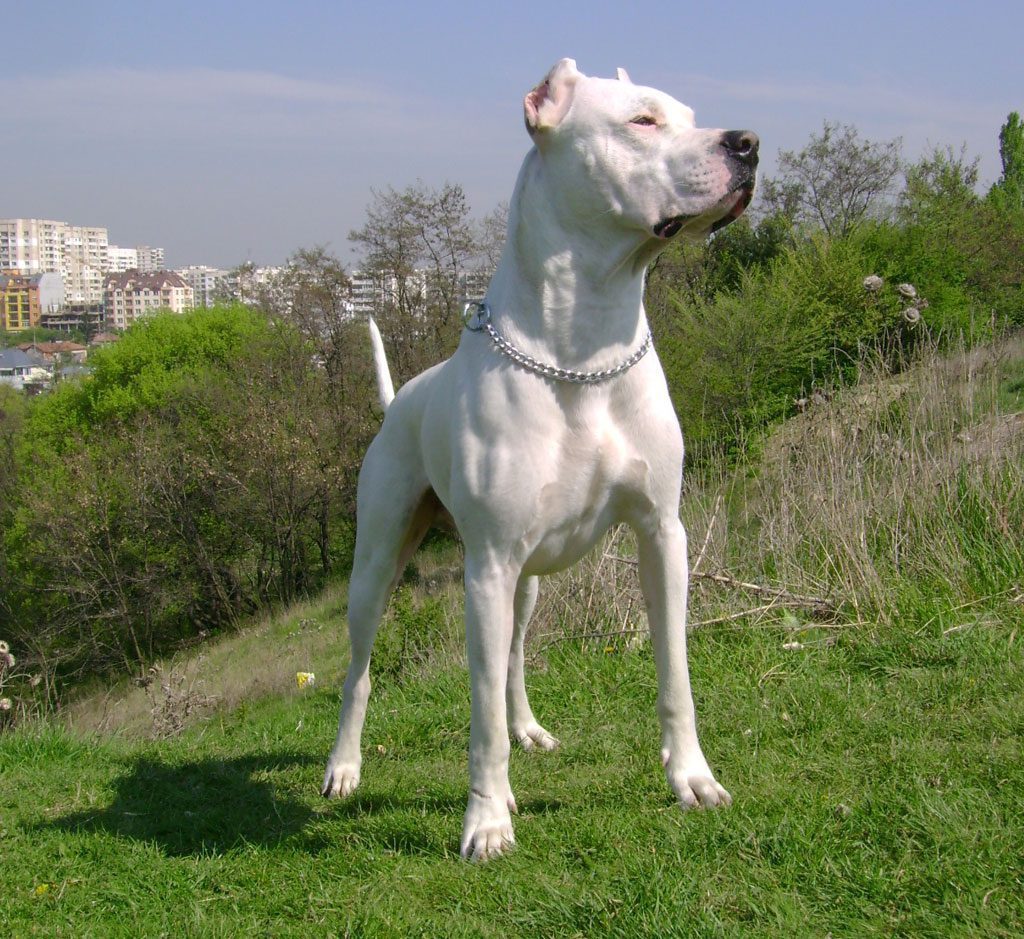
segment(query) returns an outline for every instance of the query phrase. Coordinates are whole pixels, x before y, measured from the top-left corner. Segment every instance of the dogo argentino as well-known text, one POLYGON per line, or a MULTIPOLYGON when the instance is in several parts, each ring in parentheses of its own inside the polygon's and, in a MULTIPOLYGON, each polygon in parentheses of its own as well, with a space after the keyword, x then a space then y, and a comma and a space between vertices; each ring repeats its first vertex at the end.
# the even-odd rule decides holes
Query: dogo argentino
POLYGON ((451 516, 465 545, 466 639, 471 682, 470 789, 461 842, 461 855, 481 860, 501 854, 515 844, 511 817, 515 804, 508 777, 510 734, 526 749, 553 749, 559 742, 539 724, 528 702, 524 680, 524 636, 537 596, 538 576, 565 568, 589 551, 610 526, 625 522, 636 532, 640 576, 655 654, 662 758, 670 785, 682 807, 728 805, 732 798, 713 776, 698 740, 686 658, 687 542, 678 512, 684 446, 660 364, 654 352, 642 302, 645 268, 673 237, 701 238, 741 215, 753 195, 759 138, 751 132, 697 129, 692 110, 661 91, 633 84, 621 69, 617 81, 587 77, 565 58, 524 98, 525 120, 533 145, 522 166, 510 205, 507 245, 483 303, 476 304, 454 356, 411 380, 394 396, 378 333, 373 336, 385 419, 364 460, 357 496, 358 535, 348 603, 351 661, 344 686, 338 732, 321 789, 326 796, 348 796, 360 782, 360 741, 370 687, 368 672, 371 647, 390 592, 418 544, 440 512, 451 516))

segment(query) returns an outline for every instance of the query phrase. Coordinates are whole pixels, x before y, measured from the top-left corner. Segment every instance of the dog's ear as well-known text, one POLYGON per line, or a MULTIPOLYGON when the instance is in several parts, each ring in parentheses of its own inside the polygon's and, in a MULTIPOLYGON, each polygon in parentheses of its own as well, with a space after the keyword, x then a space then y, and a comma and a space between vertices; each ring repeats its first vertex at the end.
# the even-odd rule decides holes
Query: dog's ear
POLYGON ((573 59, 563 58, 551 69, 544 81, 527 94, 524 100, 524 116, 527 129, 531 136, 535 136, 540 131, 556 127, 566 115, 572 102, 576 82, 581 76, 573 59))
POLYGON ((619 81, 629 84, 633 84, 626 70, 621 67, 617 69, 617 77, 619 81))

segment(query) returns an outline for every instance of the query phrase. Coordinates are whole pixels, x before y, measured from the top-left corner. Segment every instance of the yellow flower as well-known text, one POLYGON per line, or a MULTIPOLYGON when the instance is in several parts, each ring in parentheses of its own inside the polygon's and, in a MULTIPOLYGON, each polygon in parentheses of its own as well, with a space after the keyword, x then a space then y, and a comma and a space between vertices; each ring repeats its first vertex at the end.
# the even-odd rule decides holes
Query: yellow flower
POLYGON ((296 679, 297 687, 300 689, 314 686, 315 682, 315 675, 311 672, 296 672, 296 679))

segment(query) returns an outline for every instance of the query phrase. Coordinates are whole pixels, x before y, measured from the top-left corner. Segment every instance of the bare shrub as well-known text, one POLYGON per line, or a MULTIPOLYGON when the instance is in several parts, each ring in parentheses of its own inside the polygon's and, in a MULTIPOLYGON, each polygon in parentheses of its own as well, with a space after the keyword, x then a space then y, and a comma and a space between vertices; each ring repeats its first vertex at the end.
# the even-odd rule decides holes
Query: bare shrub
POLYGON ((161 739, 179 735, 184 729, 193 715, 213 706, 216 702, 216 698, 201 691, 199 687, 202 683, 199 677, 203 655, 166 670, 160 665, 151 666, 144 677, 137 681, 144 686, 151 705, 152 736, 161 739))

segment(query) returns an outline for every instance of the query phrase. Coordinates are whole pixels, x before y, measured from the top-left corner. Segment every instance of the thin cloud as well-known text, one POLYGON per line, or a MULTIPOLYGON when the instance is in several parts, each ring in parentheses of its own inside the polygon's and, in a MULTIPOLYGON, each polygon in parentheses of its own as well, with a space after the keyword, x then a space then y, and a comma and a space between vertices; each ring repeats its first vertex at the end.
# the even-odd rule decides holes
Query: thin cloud
POLYGON ((684 74, 676 78, 686 93, 705 94, 729 100, 784 105, 819 105, 828 112, 826 116, 841 118, 843 113, 884 115, 889 120, 902 117, 909 123, 922 124, 946 123, 956 128, 984 129, 999 126, 1006 114, 991 102, 942 99, 877 81, 857 83, 801 82, 784 82, 751 78, 744 80, 722 79, 701 74, 684 74))
POLYGON ((407 137, 421 132, 441 103, 399 97, 381 88, 352 83, 307 80, 265 71, 234 71, 206 68, 172 70, 106 69, 60 74, 42 78, 0 78, 0 96, 12 105, 4 116, 9 125, 20 122, 38 130, 49 126, 52 136, 141 142, 147 136, 187 136, 199 143, 209 139, 259 140, 270 146, 296 140, 355 141, 360 133, 407 137))

